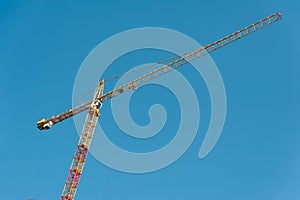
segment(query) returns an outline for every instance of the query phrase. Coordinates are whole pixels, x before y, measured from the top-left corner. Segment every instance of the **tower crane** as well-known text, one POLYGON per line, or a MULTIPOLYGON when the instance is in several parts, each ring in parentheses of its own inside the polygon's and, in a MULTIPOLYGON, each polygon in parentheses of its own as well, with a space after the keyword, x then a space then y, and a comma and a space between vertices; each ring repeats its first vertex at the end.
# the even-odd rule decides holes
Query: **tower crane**
POLYGON ((172 61, 158 68, 151 72, 139 77, 132 81, 114 89, 104 94, 104 84, 107 80, 101 80, 98 84, 93 99, 77 107, 71 109, 61 114, 45 119, 39 120, 37 123, 37 129, 44 130, 50 129, 54 125, 82 112, 88 110, 86 118, 72 162, 63 190, 60 200, 73 200, 75 196, 85 163, 98 119, 100 116, 100 112, 99 112, 103 102, 107 101, 127 91, 136 89, 140 86, 149 81, 169 72, 182 66, 192 61, 216 50, 229 44, 234 42, 271 24, 282 19, 282 14, 278 12, 271 15, 229 35, 215 42, 205 46, 178 56, 172 61))

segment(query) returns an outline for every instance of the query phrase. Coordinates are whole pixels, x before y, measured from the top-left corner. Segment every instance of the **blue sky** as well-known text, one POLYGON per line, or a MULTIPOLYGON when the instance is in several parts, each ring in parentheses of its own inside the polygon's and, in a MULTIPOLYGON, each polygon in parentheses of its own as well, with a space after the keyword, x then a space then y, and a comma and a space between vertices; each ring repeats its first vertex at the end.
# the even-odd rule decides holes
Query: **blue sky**
MULTIPOLYGON (((218 200, 216 199, 247 200, 286 199, 299 200, 300 170, 299 80, 300 48, 299 37, 300 3, 296 1, 289 2, 266 0, 240 1, 234 0, 223 1, 219 0, 205 1, 154 1, 87 1, 83 3, 72 1, 6 1, 0 1, 0 39, 1 137, 1 174, 0 189, 1 199, 26 199, 31 198, 38 200, 59 199, 78 139, 73 120, 68 120, 46 132, 39 131, 35 125, 38 119, 50 116, 71 105, 73 85, 77 71, 84 59, 93 48, 102 41, 115 34, 129 29, 149 26, 170 28, 181 32, 193 38, 203 45, 216 40, 249 24, 278 11, 283 12, 283 20, 253 35, 221 49, 211 54, 222 75, 227 93, 227 118, 221 138, 212 152, 204 160, 199 160, 197 156, 210 116, 210 105, 208 93, 201 77, 195 76, 187 77, 195 89, 202 103, 201 112, 201 127, 195 140, 189 149, 177 162, 162 170, 147 174, 129 174, 113 170, 102 164, 93 157, 89 155, 77 194, 77 199, 104 199, 108 200, 127 199, 161 199, 218 200)), ((135 151, 152 150, 167 143, 178 126, 179 112, 176 107, 177 103, 169 92, 159 87, 144 88, 137 91, 130 108, 134 119, 141 125, 148 123, 147 110, 151 103, 161 103, 171 115, 164 129, 154 141, 142 142, 125 136, 114 123, 108 106, 104 107, 100 122, 109 133, 108 137, 124 149, 135 151), (165 94, 164 98, 159 98, 159 92, 165 94)), ((159 60, 165 56, 156 51, 150 59, 145 52, 117 60, 107 74, 110 75, 128 70, 132 65, 159 60), (126 66, 120 70, 119 65, 126 66)), ((185 75, 192 74, 187 67, 179 71, 185 75)))

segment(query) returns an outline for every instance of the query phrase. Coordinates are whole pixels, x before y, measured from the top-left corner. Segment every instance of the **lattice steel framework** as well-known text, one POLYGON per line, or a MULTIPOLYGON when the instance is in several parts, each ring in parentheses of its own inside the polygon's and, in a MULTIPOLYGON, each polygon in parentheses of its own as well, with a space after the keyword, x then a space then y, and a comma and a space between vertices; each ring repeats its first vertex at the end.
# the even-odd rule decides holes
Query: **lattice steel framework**
POLYGON ((104 81, 100 81, 94 95, 93 101, 90 105, 90 108, 87 114, 83 129, 73 158, 72 162, 63 190, 62 195, 60 199, 63 200, 73 200, 75 196, 78 186, 82 172, 84 167, 88 152, 92 139, 97 122, 100 115, 99 110, 101 106, 101 102, 97 99, 103 95, 104 81))
MULTIPOLYGON (((168 72, 184 65, 196 59, 214 51, 220 48, 240 39, 281 19, 282 19, 281 13, 276 13, 257 22, 223 38, 215 42, 190 52, 184 53, 182 57, 167 64, 151 72, 136 79, 113 90, 105 94, 98 98, 101 102, 109 101, 112 98, 117 96, 129 90, 135 89, 139 86, 147 82, 168 72)), ((87 102, 64 113, 50 118, 41 120, 37 123, 37 127, 42 130, 45 129, 44 125, 50 122, 54 125, 77 114, 89 109, 90 105, 93 100, 87 102)))
POLYGON ((173 59, 173 61, 168 63, 157 69, 134 80, 115 89, 103 95, 104 83, 104 79, 99 83, 95 92, 93 99, 81 105, 59 115, 38 121, 37 126, 40 130, 48 129, 53 125, 58 123, 73 116, 86 110, 89 110, 83 128, 73 159, 64 187, 61 200, 73 200, 75 196, 87 156, 94 132, 97 121, 100 115, 99 110, 102 103, 127 91, 135 89, 141 85, 172 70, 176 69, 196 59, 242 38, 279 20, 282 19, 281 13, 276 13, 259 21, 215 42, 203 47, 190 52, 188 52, 176 57, 179 59, 173 59))

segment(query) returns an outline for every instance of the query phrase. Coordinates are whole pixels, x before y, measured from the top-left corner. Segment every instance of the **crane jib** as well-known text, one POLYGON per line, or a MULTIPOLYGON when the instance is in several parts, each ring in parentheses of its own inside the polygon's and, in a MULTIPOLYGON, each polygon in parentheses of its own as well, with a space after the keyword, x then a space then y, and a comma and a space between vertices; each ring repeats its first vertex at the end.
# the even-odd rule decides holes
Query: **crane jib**
MULTIPOLYGON (((147 82, 186 64, 209 53, 227 45, 261 29, 281 19, 282 19, 282 14, 278 12, 254 23, 219 40, 215 42, 195 50, 188 53, 184 53, 182 57, 163 66, 130 82, 123 85, 105 94, 98 98, 99 102, 104 102, 125 92, 129 90, 135 89, 147 82)), ((93 102, 93 100, 91 100, 82 105, 69 110, 59 115, 51 117, 47 119, 43 119, 37 122, 37 127, 41 130, 45 130, 49 129, 54 125, 60 122, 84 111, 88 110, 93 102)))

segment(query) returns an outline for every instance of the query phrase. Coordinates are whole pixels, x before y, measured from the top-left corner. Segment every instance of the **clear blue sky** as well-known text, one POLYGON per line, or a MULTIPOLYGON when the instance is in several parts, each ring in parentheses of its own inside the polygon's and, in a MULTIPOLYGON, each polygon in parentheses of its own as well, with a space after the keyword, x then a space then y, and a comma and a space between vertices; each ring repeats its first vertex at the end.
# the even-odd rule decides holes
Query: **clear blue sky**
MULTIPOLYGON (((300 44, 299 39, 300 5, 299 1, 286 1, 260 0, 245 1, 231 0, 226 1, 218 0, 205 1, 201 0, 163 1, 90 1, 83 3, 71 1, 49 1, 45 3, 38 1, 0 1, 0 60, 1 118, 0 199, 17 200, 31 198, 38 200, 50 200, 59 198, 78 139, 73 120, 68 120, 45 133, 38 130, 35 124, 41 118, 50 116, 66 106, 71 105, 73 84, 77 71, 87 54, 100 42, 113 35, 131 28, 150 26, 164 27, 176 30, 188 35, 204 45, 277 11, 281 11, 284 17, 282 21, 216 52, 211 55, 218 66, 224 80, 227 94, 228 108, 226 122, 221 138, 214 150, 203 160, 199 160, 197 156, 205 131, 201 129, 189 150, 175 164, 154 173, 136 175, 119 172, 106 167, 91 156, 88 158, 77 195, 77 199, 95 199, 116 200, 123 199, 164 200, 168 199, 211 200, 228 199, 233 200, 300 199, 300 138, 299 107, 300 44)), ((176 113, 169 120, 167 129, 160 134, 172 138, 169 134, 177 127, 176 103, 169 103, 163 99, 159 99, 155 90, 145 88, 136 95, 136 108, 132 108, 133 117, 141 124, 147 123, 147 107, 141 103, 146 96, 151 101, 166 104, 167 111, 176 113), (146 113, 137 113, 142 109, 146 113)), ((194 84, 199 82, 197 95, 208 105, 202 107, 203 129, 207 128, 210 104, 204 82, 192 76, 189 80, 194 84)), ((111 139, 123 135, 113 122, 108 109, 104 108, 101 121, 106 129, 111 131, 111 139)), ((137 141, 127 139, 116 141, 125 148, 137 151, 131 145, 141 148, 137 141)), ((153 147, 158 144, 149 142, 149 150, 153 147)), ((169 138, 164 138, 159 144, 167 142, 169 138)), ((144 59, 142 54, 138 59, 141 63, 144 59)), ((188 68, 181 72, 188 74, 188 68)), ((157 55, 157 60, 161 59, 161 55, 157 55)))

